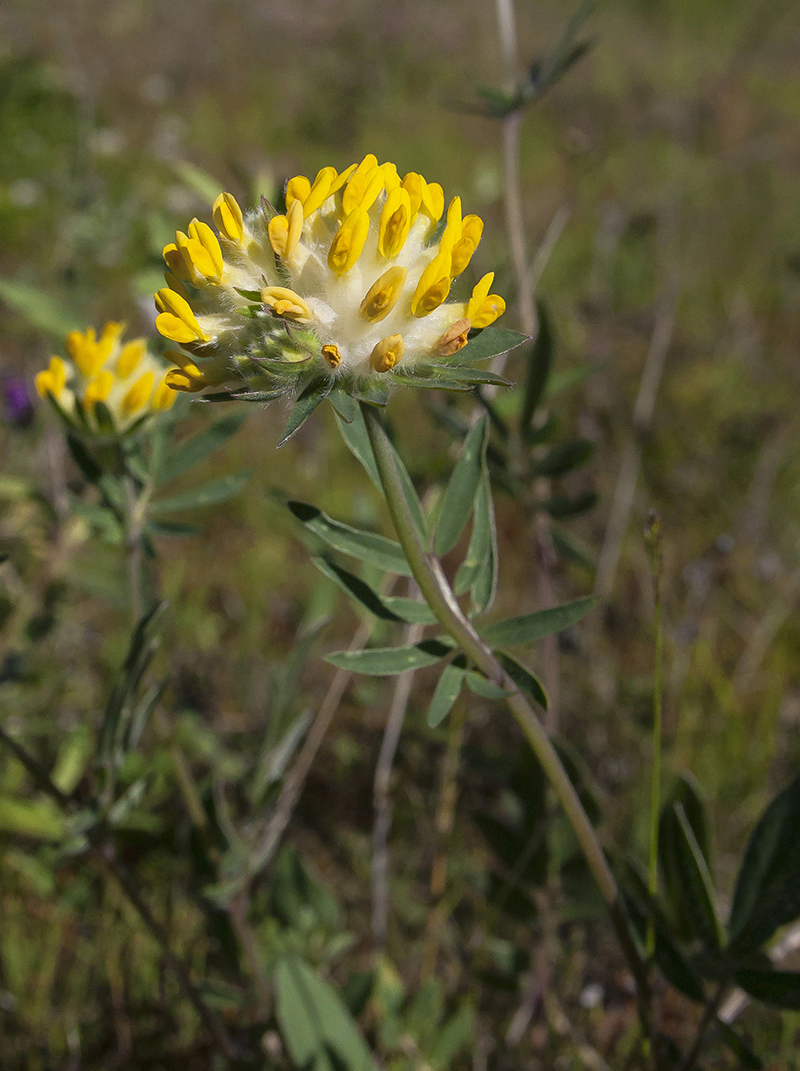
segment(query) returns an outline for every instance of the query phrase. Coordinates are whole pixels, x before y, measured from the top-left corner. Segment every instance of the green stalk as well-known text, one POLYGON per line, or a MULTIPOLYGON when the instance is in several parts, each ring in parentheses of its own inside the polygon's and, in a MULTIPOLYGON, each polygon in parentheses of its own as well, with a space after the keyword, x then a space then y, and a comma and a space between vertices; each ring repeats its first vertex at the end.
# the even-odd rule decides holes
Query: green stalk
POLYGON ((445 576, 438 558, 426 549, 420 540, 406 499, 389 440, 379 412, 372 406, 362 403, 362 410, 389 512, 399 540, 421 592, 442 627, 459 645, 467 656, 487 678, 511 692, 507 702, 551 784, 572 826, 590 869, 606 902, 619 940, 637 985, 640 1017, 647 1037, 653 1042, 650 992, 646 969, 629 929, 616 882, 590 820, 544 728, 532 708, 464 614, 445 576))

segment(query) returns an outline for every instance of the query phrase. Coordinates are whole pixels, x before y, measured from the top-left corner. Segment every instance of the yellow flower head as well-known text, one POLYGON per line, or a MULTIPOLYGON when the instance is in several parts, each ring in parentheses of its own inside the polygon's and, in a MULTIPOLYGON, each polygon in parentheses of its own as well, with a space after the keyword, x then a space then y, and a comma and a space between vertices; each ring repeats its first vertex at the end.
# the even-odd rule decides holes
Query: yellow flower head
POLYGON ((217 234, 196 219, 164 249, 167 286, 156 294, 158 331, 188 352, 169 382, 175 390, 200 390, 204 375, 207 382, 237 381, 236 396, 268 397, 313 387, 324 392, 338 388, 358 397, 379 398, 389 384, 438 379, 443 387, 458 380, 452 361, 467 342, 470 330, 488 327, 506 309, 502 297, 488 293, 493 275, 484 276, 465 301, 449 300, 454 279, 467 269, 480 241, 484 223, 475 215, 463 215, 460 197, 446 203, 442 188, 413 171, 401 178, 392 163, 380 164, 372 154, 340 173, 333 167, 323 167, 313 180, 301 175, 288 180, 285 194, 286 212, 278 215, 269 205, 245 214, 230 193, 221 193, 212 206, 217 234))
POLYGON ((124 325, 110 321, 99 335, 92 327, 83 332, 73 331, 67 336, 65 347, 70 359, 52 356, 48 368, 36 374, 36 387, 42 397, 50 397, 65 420, 82 435, 99 436, 118 436, 128 433, 153 414, 170 408, 176 396, 167 383, 168 369, 148 351, 146 339, 123 340, 124 325))

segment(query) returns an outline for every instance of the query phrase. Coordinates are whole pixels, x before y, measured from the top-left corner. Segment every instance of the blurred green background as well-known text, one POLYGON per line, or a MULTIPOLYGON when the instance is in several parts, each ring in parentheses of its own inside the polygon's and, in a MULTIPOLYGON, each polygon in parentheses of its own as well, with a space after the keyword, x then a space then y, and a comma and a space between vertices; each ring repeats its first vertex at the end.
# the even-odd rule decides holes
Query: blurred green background
MULTIPOLYGON (((556 89, 527 113, 521 135, 524 208, 530 254, 553 239, 537 288, 551 311, 557 339, 557 371, 576 375, 552 403, 565 427, 595 442, 595 455, 571 489, 596 488, 600 504, 569 527, 596 562, 604 542, 621 460, 638 442, 642 465, 620 558, 595 617, 580 626, 561 657, 561 732, 587 759, 617 843, 640 853, 645 843, 652 661, 652 593, 641 529, 650 507, 662 513, 665 545, 667 771, 691 770, 709 797, 723 882, 766 800, 798 765, 800 713, 800 521, 800 9, 780 0, 603 0, 586 25, 594 46, 556 89), (636 432, 632 414, 648 350, 661 346, 665 357, 651 420, 636 432)), ((259 2, 212 0, 9 0, 0 14, 0 278, 32 285, 44 295, 29 317, 4 304, 0 371, 31 377, 60 346, 41 329, 67 309, 81 326, 117 318, 152 336, 152 292, 160 283, 162 246, 195 214, 210 221, 210 201, 223 188, 250 205, 294 174, 347 165, 369 151, 439 183, 487 221, 477 269, 497 271, 496 289, 510 299, 505 325, 518 326, 505 230, 499 124, 457 106, 474 101, 473 86, 503 83, 494 7, 469 0, 259 2)), ((380 524, 375 498, 326 416, 316 416, 280 453, 273 450, 287 413, 277 404, 257 411, 208 472, 253 468, 246 491, 224 509, 201 516, 203 535, 161 546, 163 591, 170 600, 171 718, 199 769, 212 769, 216 737, 226 741, 234 781, 238 754, 264 727, 270 668, 288 653, 301 621, 331 612, 319 651, 349 643, 357 618, 314 570, 295 529, 268 493, 273 487, 362 523, 380 524)), ((74 477, 52 420, 41 410, 31 428, 0 427, 0 541, 19 555, 21 595, 43 616, 42 642, 21 644, 15 591, 2 597, 3 716, 46 747, 52 733, 76 733, 100 706, 127 639, 117 554, 63 515, 65 489, 74 477)), ((124 1021, 145 997, 130 988, 146 941, 118 903, 101 915, 91 879, 50 870, 37 854, 48 836, 3 819, 2 803, 30 790, 20 771, 0 755, 1 1039, 7 1068, 65 1068, 134 1066, 124 1021), (75 1031, 91 1039, 76 1057, 75 1031), (115 1024, 97 1027, 109 1007, 115 1024)), ((368 956, 372 776, 391 690, 382 681, 353 685, 321 754, 288 835, 332 886, 362 956, 368 956)), ((406 981, 417 976, 445 736, 424 726, 431 683, 424 675, 414 690, 394 788, 392 957, 406 981)), ((506 770, 519 748, 513 730, 489 722, 489 705, 475 698, 467 717, 466 760, 451 860, 452 901, 469 907, 445 923, 441 972, 450 999, 474 990, 464 947, 485 906, 475 878, 488 863, 469 811, 488 794, 480 759, 506 770)), ((449 468, 448 438, 412 398, 392 401, 400 447, 421 488, 449 468)), ((499 609, 512 614, 531 607, 534 565, 516 506, 498 497, 503 557, 499 609)), ((520 56, 532 61, 554 44, 572 10, 557 0, 518 3, 520 56)), ((562 978, 567 1001, 576 1002, 588 978, 615 987, 595 961, 601 928, 564 939, 562 978)), ((551 1023, 526 1039, 510 1067, 583 1066, 551 1023)), ((559 597, 591 592, 594 570, 562 561, 555 576, 559 597)), ((304 704, 318 705, 333 672, 317 658, 303 673, 304 704)), ((478 995, 480 1032, 513 1012, 515 997, 478 995)), ((613 1037, 615 1012, 582 1011, 591 1031, 613 1037)), ((497 936, 518 945, 521 923, 499 918, 497 936)))

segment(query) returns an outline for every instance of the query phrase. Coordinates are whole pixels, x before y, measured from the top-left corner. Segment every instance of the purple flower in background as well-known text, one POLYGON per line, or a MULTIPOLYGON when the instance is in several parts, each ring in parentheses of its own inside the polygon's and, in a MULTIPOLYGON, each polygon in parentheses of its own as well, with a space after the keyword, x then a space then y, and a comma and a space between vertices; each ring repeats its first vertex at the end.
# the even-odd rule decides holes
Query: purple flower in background
POLYGON ((29 427, 33 420, 34 410, 27 382, 23 377, 18 375, 7 374, 0 377, 0 400, 2 404, 2 418, 4 422, 15 427, 24 428, 29 427))

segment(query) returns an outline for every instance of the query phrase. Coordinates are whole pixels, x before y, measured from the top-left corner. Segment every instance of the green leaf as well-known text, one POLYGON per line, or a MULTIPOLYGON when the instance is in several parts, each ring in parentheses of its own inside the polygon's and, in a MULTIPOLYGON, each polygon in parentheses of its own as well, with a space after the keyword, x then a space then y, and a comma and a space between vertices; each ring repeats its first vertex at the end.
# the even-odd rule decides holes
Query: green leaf
POLYGON ((591 509, 596 505, 599 497, 595 491, 588 491, 574 497, 564 496, 555 496, 541 502, 540 505, 551 517, 559 519, 578 515, 591 509))
POLYGON ((550 477, 559 476, 584 464, 592 455, 594 451, 594 443, 588 440, 576 440, 551 449, 548 454, 534 462, 534 467, 539 474, 550 477))
POLYGON ((696 782, 688 774, 681 774, 662 807, 659 824, 659 863, 663 876, 665 900, 670 909, 676 931, 684 940, 689 940, 693 934, 692 916, 686 901, 688 892, 680 862, 681 850, 679 842, 684 839, 675 805, 681 805, 700 852, 711 875, 710 835, 705 805, 696 782))
POLYGON ((545 305, 541 300, 537 300, 538 318, 538 331, 529 356, 522 411, 520 419, 520 430, 524 433, 529 427, 543 397, 552 368, 554 351, 554 341, 549 314, 545 305))
POLYGON ((126 739, 130 739, 130 725, 133 713, 131 708, 145 673, 158 646, 161 621, 168 603, 162 602, 154 605, 139 621, 133 633, 124 663, 105 709, 98 737, 98 755, 101 761, 109 760, 120 761, 124 754, 126 739))
POLYGON ((562 631, 578 621, 596 605, 597 601, 594 597, 585 597, 563 605, 535 612, 489 625, 481 629, 481 634, 486 641, 493 645, 504 646, 512 646, 532 643, 548 635, 562 631))
POLYGON ((770 938, 777 928, 796 919, 800 911, 800 774, 768 806, 752 833, 745 851, 735 888, 729 926, 731 944, 738 951, 754 950, 770 938))
POLYGON ((496 327, 487 327, 482 330, 473 338, 456 354, 448 359, 449 364, 470 364, 487 360, 509 352, 527 340, 528 336, 512 330, 496 327))
POLYGON ((336 419, 337 425, 346 445, 355 458, 361 463, 375 486, 382 494, 382 486, 363 415, 360 408, 356 408, 356 414, 351 422, 346 422, 336 413, 336 419))
POLYGON ((445 666, 433 695, 427 714, 428 725, 434 729, 446 718, 456 701, 460 693, 464 678, 464 670, 451 664, 445 666))
POLYGON ((477 385, 488 385, 509 387, 514 385, 503 376, 489 370, 481 369, 473 369, 468 366, 454 367, 447 365, 438 365, 435 372, 435 379, 448 383, 448 386, 462 384, 470 387, 477 385))
POLYGON ((751 996, 766 1004, 785 1009, 800 1010, 800 972, 763 969, 742 969, 735 972, 736 983, 751 996))
POLYGON ((44 841, 61 841, 66 830, 66 818, 54 801, 49 798, 34 800, 0 797, 0 831, 22 837, 44 841))
POLYGON ((159 516, 176 512, 199 508, 225 501, 240 492, 250 478, 251 470, 245 470, 241 472, 220 477, 198 488, 194 488, 167 498, 153 500, 150 509, 152 515, 159 516))
POLYGON ((496 526, 488 470, 485 464, 482 468, 480 481, 475 500, 472 532, 466 556, 456 575, 455 591, 459 596, 472 588, 472 605, 476 613, 484 613, 488 608, 496 590, 498 560, 496 526))
POLYGON ((208 428, 175 446, 171 447, 157 474, 158 484, 164 484, 181 476, 225 444, 240 428, 249 413, 244 409, 239 409, 217 421, 208 428))
POLYGON ((409 670, 415 670, 434 664, 451 653, 453 647, 450 641, 432 640, 423 641, 417 644, 390 648, 375 648, 358 651, 344 651, 332 653, 325 660, 339 668, 366 675, 383 676, 400 674, 409 670))
POLYGON ((724 932, 716 914, 713 885, 708 868, 684 809, 680 803, 671 803, 662 816, 662 828, 666 834, 661 855, 662 861, 666 863, 665 874, 670 874, 670 885, 673 890, 677 889, 678 901, 681 917, 687 920, 692 935, 700 940, 706 951, 720 950, 724 943, 724 932))
POLYGON ((440 1068, 450 1068, 457 1055, 475 1039, 475 1012, 469 1005, 462 1005, 444 1024, 437 1033, 435 1040, 430 1049, 430 1062, 433 1067, 440 1068))
POLYGON ((334 387, 329 393, 328 398, 336 413, 338 419, 348 424, 353 422, 360 411, 357 403, 350 393, 343 389, 334 387))
POLYGON ((506 698, 512 693, 500 686, 490 681, 478 671, 468 670, 465 675, 467 685, 473 693, 483 698, 492 699, 501 699, 506 698))
POLYGON ((496 656, 504 669, 516 686, 532 700, 547 710, 549 705, 549 700, 544 688, 538 679, 529 668, 508 654, 501 652, 496 652, 496 656))
POLYGON ((298 397, 291 412, 281 438, 277 444, 277 448, 281 447, 295 434, 327 396, 332 388, 333 380, 328 376, 315 378, 305 387, 298 397))
POLYGON ((568 561, 590 572, 594 571, 594 563, 589 550, 573 537, 553 526, 550 531, 554 546, 560 555, 568 561))
POLYGON ((172 162, 172 167, 180 179, 197 194, 202 201, 212 203, 224 187, 222 183, 205 171, 188 161, 180 160, 172 162))
POLYGON ((398 596, 387 596, 382 599, 385 606, 403 620, 408 623, 415 623, 428 625, 437 623, 437 618, 425 601, 398 596))
POLYGON ((327 1071, 333 1067, 328 1054, 329 1049, 348 1071, 374 1071, 374 1063, 354 1020, 334 989, 296 955, 284 955, 277 961, 274 977, 276 1000, 276 1015, 281 1033, 295 1067, 304 1071, 327 1071))
POLYGON ((645 880, 634 866, 628 863, 623 868, 623 897, 628 915, 642 942, 645 940, 648 920, 652 920, 656 940, 655 960, 664 977, 680 992, 699 1003, 705 1003, 705 994, 701 978, 673 938, 669 924, 649 894, 645 880))
POLYGON ((383 620, 398 622, 402 619, 387 607, 379 593, 363 580, 339 566, 334 562, 322 557, 312 557, 313 564, 326 576, 332 580, 357 602, 375 616, 383 620))
POLYGON ((427 522, 420 500, 408 471, 390 438, 389 443, 406 502, 420 540, 425 547, 429 546, 429 534, 427 522))
POLYGON ((434 390, 448 390, 466 392, 470 392, 473 386, 468 383, 459 381, 452 382, 443 377, 434 376, 428 373, 424 367, 419 366, 412 371, 393 370, 385 374, 393 384, 403 387, 418 388, 434 390))
POLYGON ((446 489, 434 538, 434 549, 437 556, 443 556, 455 546, 472 512, 481 477, 487 440, 488 420, 484 415, 468 434, 457 462, 446 489))
POLYGON ((410 576, 411 570, 399 543, 377 534, 354 528, 332 519, 315 507, 296 501, 290 501, 287 505, 292 514, 307 528, 330 546, 363 562, 373 564, 399 575, 410 576))
POLYGON ((37 329, 53 337, 62 343, 68 333, 72 330, 80 329, 84 326, 72 311, 42 290, 25 283, 7 279, 0 279, 0 296, 37 329))

